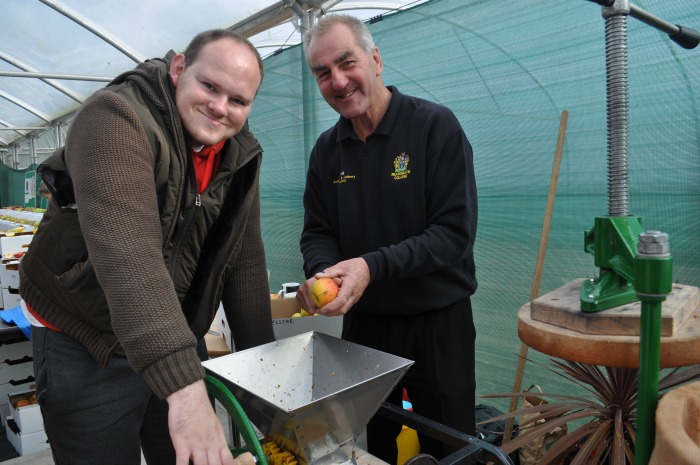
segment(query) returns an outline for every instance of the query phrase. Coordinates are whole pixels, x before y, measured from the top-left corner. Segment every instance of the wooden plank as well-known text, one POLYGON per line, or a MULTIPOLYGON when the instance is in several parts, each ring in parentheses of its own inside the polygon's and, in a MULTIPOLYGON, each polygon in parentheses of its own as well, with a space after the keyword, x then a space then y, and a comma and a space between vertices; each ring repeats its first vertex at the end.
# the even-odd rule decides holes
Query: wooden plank
MULTIPOLYGON (((641 302, 636 302, 593 313, 585 313, 580 310, 581 284, 585 279, 577 279, 532 301, 531 306, 531 319, 537 321, 564 328, 584 334, 597 335, 628 336, 638 336, 640 332, 641 310, 641 302)), ((661 335, 666 337, 672 336, 698 307, 700 303, 700 288, 676 283, 662 305, 661 335)))

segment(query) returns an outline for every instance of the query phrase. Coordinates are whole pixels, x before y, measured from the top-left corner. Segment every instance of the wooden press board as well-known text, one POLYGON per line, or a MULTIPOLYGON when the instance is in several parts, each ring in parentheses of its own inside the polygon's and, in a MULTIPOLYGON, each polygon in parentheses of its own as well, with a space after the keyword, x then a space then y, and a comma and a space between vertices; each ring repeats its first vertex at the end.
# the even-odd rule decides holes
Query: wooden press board
MULTIPOLYGON (((593 313, 585 313, 580 310, 581 284, 585 279, 576 279, 557 289, 533 300, 530 307, 531 311, 530 319, 586 334, 599 335, 638 336, 640 331, 641 309, 641 302, 636 302, 593 313)), ((661 336, 672 336, 676 331, 697 308, 700 303, 700 288, 679 284, 673 284, 672 291, 662 304, 661 336)))

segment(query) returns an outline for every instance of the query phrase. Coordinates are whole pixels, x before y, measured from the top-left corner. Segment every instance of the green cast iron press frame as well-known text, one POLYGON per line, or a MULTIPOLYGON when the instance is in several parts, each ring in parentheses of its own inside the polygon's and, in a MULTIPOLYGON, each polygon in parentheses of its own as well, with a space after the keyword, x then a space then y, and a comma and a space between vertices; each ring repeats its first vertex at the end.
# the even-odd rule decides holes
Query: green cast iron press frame
POLYGON ((655 413, 658 396, 658 378, 660 365, 661 305, 672 289, 672 259, 670 254, 667 234, 657 231, 644 231, 639 216, 629 215, 627 208, 628 195, 627 190, 627 17, 631 16, 668 34, 672 41, 689 50, 700 44, 700 35, 697 31, 663 21, 625 0, 589 0, 602 6, 602 15, 605 20, 607 121, 608 129, 608 181, 609 215, 595 218, 594 227, 584 234, 584 250, 594 255, 600 273, 598 277, 583 282, 581 292, 581 311, 590 313, 597 312, 639 300, 641 305, 639 378, 638 383, 638 403, 635 451, 635 465, 646 465, 650 458, 655 436, 655 413))

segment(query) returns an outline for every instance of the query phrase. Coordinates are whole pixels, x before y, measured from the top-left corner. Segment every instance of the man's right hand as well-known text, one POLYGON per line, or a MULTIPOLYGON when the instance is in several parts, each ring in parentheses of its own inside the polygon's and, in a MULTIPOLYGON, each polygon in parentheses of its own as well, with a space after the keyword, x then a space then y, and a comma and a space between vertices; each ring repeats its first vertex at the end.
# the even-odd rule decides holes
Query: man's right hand
POLYGON ((249 452, 245 452, 237 457, 236 458, 237 465, 256 465, 257 461, 253 455, 249 452))

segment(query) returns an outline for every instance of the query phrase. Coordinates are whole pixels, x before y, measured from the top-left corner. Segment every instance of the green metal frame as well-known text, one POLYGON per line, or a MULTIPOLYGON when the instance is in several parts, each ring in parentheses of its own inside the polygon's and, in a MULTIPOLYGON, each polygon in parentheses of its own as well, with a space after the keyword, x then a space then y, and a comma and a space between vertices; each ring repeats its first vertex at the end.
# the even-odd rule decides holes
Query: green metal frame
POLYGON ((654 255, 638 254, 635 264, 635 288, 641 302, 640 347, 640 356, 638 380, 638 394, 635 451, 635 465, 646 465, 649 461, 654 444, 655 434, 655 415, 658 399, 658 393, 660 362, 661 324, 662 303, 672 290, 672 259, 669 253, 654 255))
POLYGON ((640 216, 601 216, 595 218, 594 228, 586 232, 584 236, 584 250, 594 256, 595 264, 600 270, 600 276, 583 282, 581 290, 581 311, 591 313, 596 312, 633 302, 638 300, 634 286, 635 275, 634 270, 637 245, 639 236, 643 231, 640 216))

